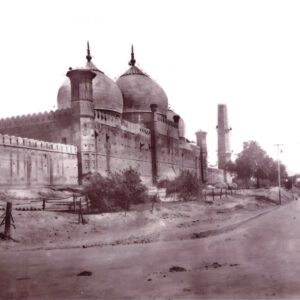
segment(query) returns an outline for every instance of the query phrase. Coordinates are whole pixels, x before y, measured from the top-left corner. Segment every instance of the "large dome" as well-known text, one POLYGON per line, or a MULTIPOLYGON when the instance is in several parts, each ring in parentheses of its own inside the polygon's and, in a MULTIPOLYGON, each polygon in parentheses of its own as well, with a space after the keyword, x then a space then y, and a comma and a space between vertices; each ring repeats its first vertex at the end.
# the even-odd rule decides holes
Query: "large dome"
POLYGON ((108 77, 101 71, 90 61, 88 61, 86 67, 96 73, 96 76, 93 81, 93 95, 94 109, 100 110, 104 110, 113 111, 121 114, 123 111, 123 99, 122 94, 119 88, 115 82, 108 77))
MULTIPOLYGON (((108 77, 91 62, 91 58, 88 47, 87 63, 85 68, 89 69, 96 73, 96 76, 93 80, 93 97, 94 109, 99 110, 104 110, 116 112, 120 114, 123 112, 123 99, 122 94, 119 88, 115 82, 108 77)), ((69 79, 63 83, 58 92, 57 99, 58 109, 61 109, 71 107, 71 92, 70 81, 69 79)))
POLYGON ((59 89, 58 91, 57 98, 57 103, 58 109, 63 109, 70 108, 71 106, 71 94, 70 81, 68 77, 63 83, 59 89))
POLYGON ((168 100, 166 95, 163 89, 154 81, 150 77, 135 66, 135 61, 133 51, 132 52, 132 57, 130 63, 131 67, 122 75, 119 78, 116 82, 122 92, 124 104, 123 113, 131 112, 151 112, 150 104, 158 104, 157 112, 166 115, 168 108, 168 100))

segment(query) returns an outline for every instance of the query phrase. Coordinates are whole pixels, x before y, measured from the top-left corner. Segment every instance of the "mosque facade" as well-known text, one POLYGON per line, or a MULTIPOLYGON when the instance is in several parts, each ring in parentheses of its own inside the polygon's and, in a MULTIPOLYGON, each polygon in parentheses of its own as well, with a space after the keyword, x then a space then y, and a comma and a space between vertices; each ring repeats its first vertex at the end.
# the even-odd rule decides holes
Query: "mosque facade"
POLYGON ((173 178, 180 174, 183 170, 188 170, 197 174, 199 181, 205 183, 207 179, 207 161, 206 132, 200 130, 196 134, 196 143, 188 141, 185 136, 185 126, 184 121, 179 115, 169 108, 168 97, 162 88, 146 73, 137 67, 134 52, 132 47, 129 69, 115 81, 111 79, 102 71, 94 65, 88 44, 85 67, 69 69, 66 75, 66 80, 58 90, 57 101, 57 110, 43 113, 0 119, 0 152, 1 168, 0 185, 59 185, 80 184, 85 175, 93 172, 97 172, 103 175, 121 171, 130 167, 138 171, 144 181, 154 184, 160 179, 173 178))

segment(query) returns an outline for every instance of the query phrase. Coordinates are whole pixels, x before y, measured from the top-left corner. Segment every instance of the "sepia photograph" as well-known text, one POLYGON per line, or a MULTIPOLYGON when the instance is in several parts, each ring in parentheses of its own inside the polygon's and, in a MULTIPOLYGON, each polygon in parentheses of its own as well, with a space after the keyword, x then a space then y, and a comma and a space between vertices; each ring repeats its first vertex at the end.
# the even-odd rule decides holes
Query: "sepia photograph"
POLYGON ((300 2, 295 0, 72 0, 11 0, 0 2, 0 82, 1 90, 0 131, 0 299, 45 300, 121 300, 125 299, 152 300, 300 300, 300 136, 294 133, 299 129, 300 91, 300 2))

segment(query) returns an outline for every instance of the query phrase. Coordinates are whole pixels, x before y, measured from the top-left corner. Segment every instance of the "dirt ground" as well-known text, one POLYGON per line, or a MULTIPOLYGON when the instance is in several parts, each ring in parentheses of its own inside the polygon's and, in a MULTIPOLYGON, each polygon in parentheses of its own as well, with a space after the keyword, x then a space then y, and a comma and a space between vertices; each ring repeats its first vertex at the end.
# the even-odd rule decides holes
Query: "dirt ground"
MULTIPOLYGON (((85 224, 78 224, 78 213, 43 211, 25 211, 13 210, 13 216, 16 228, 12 228, 12 236, 17 242, 0 242, 0 249, 56 249, 82 247, 105 246, 109 245, 147 243, 159 241, 166 241, 188 239, 194 234, 210 235, 224 229, 229 228, 255 216, 277 207, 275 203, 278 197, 276 191, 266 190, 253 190, 252 192, 246 191, 239 191, 231 195, 218 197, 207 196, 206 201, 177 202, 159 203, 155 205, 153 211, 150 203, 142 205, 133 206, 129 212, 108 213, 102 214, 90 214, 84 215, 85 224)), ((15 207, 25 202, 34 201, 27 198, 32 198, 35 193, 31 191, 31 195, 27 195, 23 201, 20 197, 12 201, 15 207)), ((286 202, 290 199, 290 194, 283 195, 286 202)), ((65 196, 61 192, 53 196, 60 197, 65 196)))
MULTIPOLYGON (((43 211, 12 211, 16 227, 12 232, 13 238, 19 242, 0 241, 0 267, 7 275, 0 285, 9 287, 5 294, 5 299, 124 299, 168 299, 168 294, 175 296, 179 287, 181 296, 170 299, 199 299, 190 293, 191 288, 180 285, 181 276, 184 283, 192 270, 206 270, 206 276, 213 276, 210 270, 226 270, 230 272, 238 268, 238 263, 233 258, 229 261, 222 259, 215 260, 209 257, 209 248, 204 251, 199 263, 199 254, 194 248, 196 243, 224 235, 227 243, 234 239, 228 233, 280 208, 277 204, 278 190, 254 190, 252 191, 240 191, 226 197, 215 197, 214 202, 210 196, 205 201, 180 202, 172 203, 158 203, 151 212, 151 204, 134 206, 129 212, 84 215, 85 224, 78 224, 78 215, 74 213, 43 211), (147 289, 143 284, 136 286, 123 278, 129 274, 132 281, 144 278, 147 289), (92 279, 85 287, 84 280, 78 281, 80 277, 92 279), (149 283, 156 281, 155 290, 149 290, 149 283), (163 263, 171 258, 173 262, 169 267, 163 263), (76 284, 72 282, 74 274, 79 275, 76 284), (97 279, 102 283, 97 295, 97 279), (14 263, 9 268, 6 263, 13 259, 14 263), (61 283, 57 282, 55 272, 58 272, 61 283), (93 273, 102 273, 100 277, 93 277, 93 273), (93 292, 89 292, 88 286, 92 285, 93 292), (119 290, 121 286, 124 290, 124 296, 119 290), (182 253, 178 252, 183 246, 182 253), (36 287, 37 282, 42 286, 36 287), (143 260, 143 255, 148 258, 143 260), (73 293, 78 289, 78 294, 73 293)), ((291 202, 295 196, 290 193, 283 192, 283 206, 291 202)), ((228 274, 224 271, 223 281, 228 274)), ((197 284, 197 289, 201 289, 201 285, 197 284)))

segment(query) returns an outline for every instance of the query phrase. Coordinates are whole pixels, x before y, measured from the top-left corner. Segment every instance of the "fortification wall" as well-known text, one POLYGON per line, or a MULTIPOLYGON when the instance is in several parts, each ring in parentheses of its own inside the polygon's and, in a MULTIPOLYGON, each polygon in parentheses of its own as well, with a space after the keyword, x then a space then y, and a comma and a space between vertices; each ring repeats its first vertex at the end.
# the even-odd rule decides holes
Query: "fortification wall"
POLYGON ((142 127, 138 124, 123 121, 121 125, 117 126, 108 124, 103 122, 95 122, 96 131, 98 135, 96 141, 96 169, 101 173, 117 172, 126 169, 130 167, 137 170, 146 181, 151 181, 152 172, 151 168, 150 131, 146 128, 142 127))
MULTIPOLYGON (((77 184, 78 171, 77 150, 75 146, 53 143, 49 142, 71 141, 72 126, 71 109, 65 109, 54 112, 9 118, 0 120, 0 167, 1 171, 0 178, 0 185, 25 185, 29 186, 42 185, 77 184), (18 138, 14 135, 24 136, 18 138)), ((103 174, 121 171, 130 167, 137 170, 145 181, 152 182, 151 145, 151 130, 140 124, 131 122, 112 115, 96 111, 94 120, 83 119, 78 129, 81 136, 81 149, 83 174, 96 171, 103 174)), ((157 165, 159 178, 173 178, 178 175, 184 170, 189 170, 198 173, 200 169, 199 160, 200 151, 198 147, 179 139, 177 124, 158 117, 157 124, 157 165)))
POLYGON ((41 140, 58 143, 64 142, 65 143, 71 143, 70 137, 71 135, 71 109, 63 109, 59 110, 35 114, 12 117, 10 118, 0 119, 0 133, 5 134, 41 140))
MULTIPOLYGON (((130 167, 137 170, 145 181, 151 182, 152 178, 151 151, 151 139, 150 130, 140 124, 127 121, 115 116, 109 115, 102 112, 96 112, 95 121, 88 124, 83 124, 84 132, 84 136, 96 133, 94 146, 89 149, 87 144, 83 145, 84 152, 83 155, 83 172, 86 173, 96 171, 103 174, 111 173, 120 171, 130 167)), ((158 174, 159 178, 173 178, 179 174, 183 170, 187 169, 194 172, 198 172, 199 168, 199 157, 200 151, 197 146, 183 142, 178 137, 177 129, 173 127, 174 131, 166 130, 171 125, 161 121, 161 126, 164 130, 164 134, 157 134, 157 148, 158 174)))
POLYGON ((171 179, 175 177, 180 174, 184 170, 188 170, 195 173, 199 175, 200 173, 200 148, 195 145, 187 143, 172 137, 173 136, 158 135, 157 139, 158 149, 157 155, 158 161, 158 173, 160 178, 167 178, 171 179))
POLYGON ((52 185, 77 184, 78 180, 77 161, 77 147, 70 145, 50 143, 43 141, 0 134, 0 185, 19 186, 26 186, 31 187, 45 185, 52 185))
MULTIPOLYGON (((60 141, 65 137, 67 142, 71 137, 71 109, 66 109, 48 113, 10 118, 0 120, 0 132, 16 134, 27 137, 33 137, 34 139, 18 137, 0 134, 0 157, 3 161, 1 167, 0 184, 17 185, 56 184, 76 184, 78 172, 75 146, 47 143, 46 141, 60 141)), ((95 115, 95 120, 91 121, 85 120, 81 126, 81 135, 82 163, 83 173, 94 172, 96 171, 103 174, 117 172, 131 167, 139 172, 145 181, 151 182, 152 178, 151 149, 151 135, 149 129, 140 124, 124 120, 119 117, 97 111, 95 115)), ((176 124, 158 117, 157 124, 158 131, 157 140, 157 165, 159 178, 173 178, 186 169, 197 172, 200 167, 198 163, 199 150, 198 148, 179 139, 176 124)))

